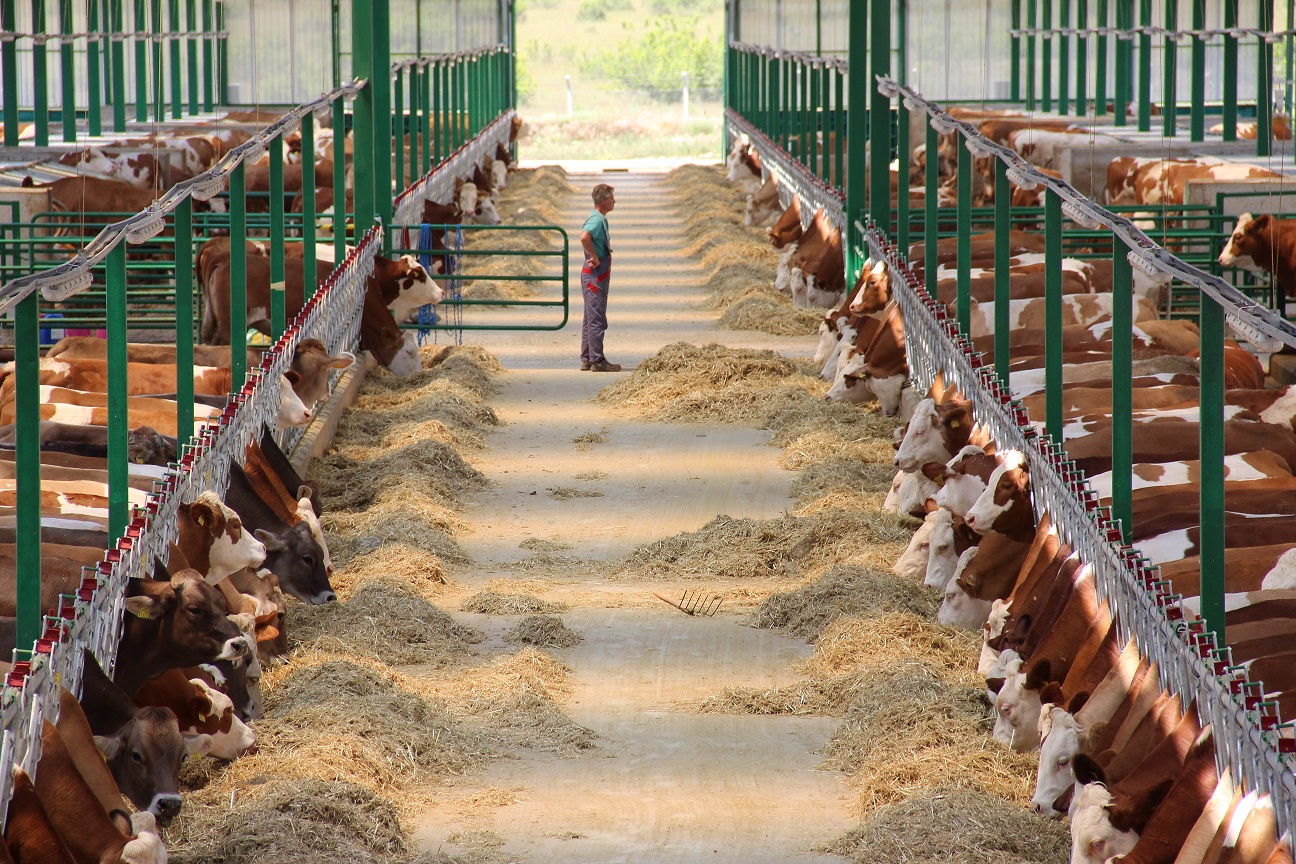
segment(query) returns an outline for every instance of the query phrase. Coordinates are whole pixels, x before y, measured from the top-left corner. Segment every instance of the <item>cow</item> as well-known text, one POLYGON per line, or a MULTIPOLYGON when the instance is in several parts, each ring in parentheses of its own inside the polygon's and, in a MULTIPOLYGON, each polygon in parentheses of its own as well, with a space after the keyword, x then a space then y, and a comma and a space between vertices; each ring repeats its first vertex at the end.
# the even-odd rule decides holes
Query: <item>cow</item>
POLYGON ((145 152, 125 152, 106 151, 96 147, 89 147, 81 151, 65 154, 58 160, 60 164, 71 166, 80 174, 86 174, 117 179, 137 188, 153 192, 164 191, 170 187, 172 178, 168 176, 164 181, 161 161, 152 154, 145 152))
POLYGON ((787 207, 769 230, 768 235, 772 246, 777 249, 783 249, 790 244, 796 244, 800 239, 803 232, 800 210, 799 197, 793 196, 791 201, 787 207))
POLYGON ((174 714, 181 733, 188 741, 197 742, 210 756, 230 762, 244 755, 254 755, 256 751, 256 737, 250 728, 235 715, 233 704, 227 695, 213 688, 203 679, 188 679, 181 669, 173 669, 145 684, 137 693, 134 701, 141 706, 168 709, 174 714))
POLYGON ((747 195, 744 224, 748 226, 761 226, 779 211, 778 185, 772 174, 757 191, 747 195))
POLYGON ((4 831, 5 843, 0 854, 0 862, 31 861, 46 864, 78 864, 51 822, 27 773, 20 767, 15 767, 12 774, 11 796, 4 831))
POLYGON ((60 179, 48 184, 38 185, 25 178, 23 186, 49 190, 53 209, 64 214, 55 224, 61 233, 72 233, 82 236, 97 234, 101 229, 125 216, 136 214, 148 208, 156 198, 152 191, 137 188, 126 182, 108 178, 80 176, 60 179), (106 213, 111 215, 88 216, 87 213, 106 213))
POLYGON ((1058 130, 1041 128, 1038 124, 1027 127, 1014 129, 1007 134, 1006 144, 1028 161, 1043 168, 1050 169, 1060 169, 1060 156, 1067 148, 1084 147, 1120 143, 1118 138, 1079 127, 1058 130))
POLYGON ((369 351, 379 363, 396 376, 403 377, 414 374, 422 369, 415 333, 407 331, 403 333, 391 315, 380 293, 371 288, 365 292, 360 328, 360 348, 369 351))
POLYGON ((1242 213, 1218 259, 1223 267, 1240 267, 1255 272, 1269 273, 1287 298, 1296 299, 1296 220, 1278 219, 1268 214, 1253 216, 1249 213, 1242 213))

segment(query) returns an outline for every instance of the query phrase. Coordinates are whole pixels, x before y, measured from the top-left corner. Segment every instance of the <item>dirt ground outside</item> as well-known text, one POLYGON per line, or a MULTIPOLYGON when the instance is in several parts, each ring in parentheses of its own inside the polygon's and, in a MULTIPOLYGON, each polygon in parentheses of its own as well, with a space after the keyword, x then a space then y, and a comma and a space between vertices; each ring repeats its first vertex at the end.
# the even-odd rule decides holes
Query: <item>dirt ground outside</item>
MULTIPOLYGON (((506 583, 571 608, 560 618, 583 642, 552 652, 573 669, 566 714, 598 735, 597 749, 574 758, 538 753, 502 760, 435 797, 418 820, 414 840, 422 849, 465 852, 484 830, 494 836, 500 861, 742 861, 805 862, 841 859, 810 851, 853 826, 842 775, 818 768, 836 720, 827 717, 739 716, 699 713, 691 705, 727 687, 773 688, 796 680, 792 667, 812 652, 806 641, 744 626, 751 610, 774 585, 617 581, 611 564, 637 546, 700 528, 719 514, 764 519, 792 510, 792 473, 781 468, 768 431, 731 425, 658 423, 629 420, 592 397, 627 374, 580 372, 579 361, 580 296, 573 290, 572 320, 562 332, 464 336, 495 354, 506 368, 491 404, 504 424, 472 462, 491 482, 461 513, 470 528, 457 539, 474 564, 451 569, 450 578, 467 593, 506 583), (716 618, 689 618, 654 597, 653 591, 675 598, 691 587, 727 595, 716 618), (491 790, 512 790, 501 807, 465 806, 491 790), (528 563, 543 548, 551 565, 528 563)), ((774 349, 790 357, 813 354, 814 340, 714 329, 719 315, 704 308, 706 295, 660 174, 571 175, 579 194, 564 202, 563 219, 573 234, 590 208, 586 192, 599 181, 617 188, 617 206, 610 218, 615 262, 609 296, 608 357, 628 369, 674 341, 774 349)), ((487 633, 486 649, 519 620, 517 616, 459 613, 455 616, 487 633)), ((518 320, 516 310, 492 313, 518 320)))

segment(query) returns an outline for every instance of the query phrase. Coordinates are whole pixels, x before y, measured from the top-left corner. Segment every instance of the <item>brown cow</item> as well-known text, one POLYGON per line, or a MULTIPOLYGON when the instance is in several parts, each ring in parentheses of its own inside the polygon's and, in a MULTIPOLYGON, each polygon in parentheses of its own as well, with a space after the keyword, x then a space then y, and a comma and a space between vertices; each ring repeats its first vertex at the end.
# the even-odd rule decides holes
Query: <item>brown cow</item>
POLYGON ((1219 259, 1221 266, 1241 267, 1254 272, 1270 273, 1287 298, 1296 299, 1296 220, 1284 220, 1265 213, 1254 217, 1249 213, 1242 213, 1219 259))

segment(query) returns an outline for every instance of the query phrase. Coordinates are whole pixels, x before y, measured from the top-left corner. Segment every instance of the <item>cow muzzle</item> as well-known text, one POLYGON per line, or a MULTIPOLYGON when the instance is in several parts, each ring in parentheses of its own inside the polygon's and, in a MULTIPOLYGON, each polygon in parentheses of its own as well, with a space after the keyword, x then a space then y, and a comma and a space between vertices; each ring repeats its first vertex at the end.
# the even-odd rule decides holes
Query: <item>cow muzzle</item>
POLYGON ((148 809, 158 819, 165 822, 178 815, 182 807, 182 797, 178 794, 160 794, 155 795, 148 809))

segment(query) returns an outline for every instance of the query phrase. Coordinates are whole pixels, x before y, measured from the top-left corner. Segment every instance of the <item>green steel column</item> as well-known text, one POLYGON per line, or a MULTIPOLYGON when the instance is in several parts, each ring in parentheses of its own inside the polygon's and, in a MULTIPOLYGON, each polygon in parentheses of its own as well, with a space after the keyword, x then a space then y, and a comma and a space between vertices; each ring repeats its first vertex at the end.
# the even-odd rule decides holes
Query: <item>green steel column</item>
POLYGON ((890 76, 891 46, 891 0, 873 0, 871 5, 870 36, 870 73, 868 77, 870 112, 869 116, 870 172, 868 201, 872 218, 883 229, 890 224, 891 212, 889 165, 891 161, 891 109, 890 100, 881 96, 875 85, 878 76, 890 76))
MULTIPOLYGON (((49 143, 49 122, 47 49, 43 40, 33 43, 32 52, 34 101, 35 146, 46 147, 49 143)), ((32 0, 33 33, 44 34, 46 30, 46 21, 45 0, 32 0)))
POLYGON ((149 96, 147 64, 148 60, 147 37, 148 26, 146 21, 145 0, 135 0, 133 7, 133 26, 136 34, 133 38, 135 61, 135 120, 140 123, 147 123, 148 116, 149 96))
MULTIPOLYGON (((1191 48, 1191 94, 1190 139, 1195 142, 1203 141, 1205 132, 1205 39, 1200 36, 1193 36, 1191 48)), ((1206 0, 1191 0, 1192 6, 1191 26, 1196 32, 1205 29, 1205 8, 1206 0)))
POLYGON ((77 137, 75 66, 72 41, 69 37, 73 32, 73 16, 71 0, 59 0, 59 22, 60 32, 63 36, 60 47, 62 140, 66 142, 75 142, 77 137))
POLYGON ((242 387, 246 376, 246 338, 247 334, 246 281, 247 262, 246 249, 247 226, 245 164, 241 162, 230 173, 229 190, 231 254, 230 265, 230 321, 232 390, 237 391, 242 387))
MULTIPOLYGON (((302 219, 303 257, 306 262, 316 261, 317 229, 315 216, 316 212, 316 190, 315 171, 304 169, 302 175, 302 219)), ((304 167, 314 160, 305 154, 314 154, 315 137, 313 113, 308 113, 302 118, 300 130, 304 167)), ((308 299, 313 296, 318 286, 314 267, 305 267, 304 272, 304 298, 308 299)))
MULTIPOLYGON (((16 512, 16 568, 18 576, 16 590, 17 646, 29 648, 41 632, 41 505, 40 449, 39 336, 38 294, 34 292, 18 303, 15 312, 15 391, 14 398, 16 443, 15 460, 17 503, 16 512)), ((6 43, 7 50, 13 43, 6 43)))
POLYGON ((781 111, 783 104, 781 100, 782 64, 780 59, 775 55, 770 58, 769 65, 769 92, 767 96, 768 109, 765 133, 781 147, 785 146, 781 134, 781 111))
POLYGON ((120 241, 109 253, 107 261, 105 303, 107 331, 108 413, 107 433, 109 500, 108 537, 115 538, 122 534, 129 520, 128 409, 126 242, 120 241))
POLYGON ((1112 475, 1112 513, 1121 523, 1125 543, 1131 542, 1133 529, 1132 504, 1132 296, 1132 269, 1128 257, 1129 249, 1123 241, 1113 235, 1112 269, 1113 273, 1113 376, 1112 475))
MULTIPOLYGON (((897 152, 898 156, 897 210, 895 234, 899 248, 907 253, 910 230, 910 148, 910 113, 901 99, 897 104, 897 152)), ((840 174, 836 178, 840 182, 840 174)))
POLYGON ((182 54, 179 34, 184 31, 181 21, 179 0, 169 0, 169 21, 171 34, 170 47, 170 77, 172 112, 173 119, 180 119, 183 115, 182 71, 182 54))
POLYGON ((1048 32, 1052 27, 1052 9, 1054 0, 1039 0, 1042 4, 1041 17, 1041 27, 1045 32, 1041 39, 1041 84, 1042 106, 1043 111, 1048 112, 1053 111, 1053 94, 1052 90, 1053 68, 1053 46, 1054 36, 1048 32))
MULTIPOLYGON (((392 102, 390 70, 391 61, 390 0, 371 0, 373 27, 372 67, 376 86, 373 95, 373 107, 375 124, 373 146, 375 173, 373 180, 374 188, 374 214, 381 219, 384 225, 390 225, 393 220, 394 197, 393 192, 392 102)), ((372 223, 371 219, 361 223, 357 219, 357 234, 367 230, 372 223)))
MULTIPOLYGON (((1176 133, 1177 121, 1177 44, 1173 38, 1163 38, 1163 136, 1174 137, 1176 133)), ((1178 0, 1165 0, 1165 21, 1163 26, 1168 30, 1175 31, 1178 26, 1178 0)))
MULTIPOLYGON (((281 133, 271 141, 269 147, 270 225, 270 288, 271 338, 273 342, 283 334, 286 322, 285 266, 284 261, 284 190, 283 167, 284 146, 281 133)), ((307 158, 302 161, 303 181, 307 173, 313 173, 313 160, 307 158)))
POLYGON ((461 60, 456 63, 454 70, 455 79, 454 88, 454 101, 456 106, 455 117, 455 123, 453 129, 455 150, 459 149, 466 143, 468 136, 467 64, 465 60, 461 60))
POLYGON ((421 67, 416 63, 410 67, 409 99, 410 103, 410 120, 408 162, 408 177, 411 185, 420 175, 418 168, 420 161, 419 154, 422 128, 421 117, 421 67))
POLYGON ((433 150, 432 126, 434 119, 432 88, 434 79, 435 65, 424 65, 421 79, 423 114, 420 127, 423 138, 421 170, 420 174, 425 174, 431 169, 433 157, 433 150))
POLYGON ((398 68, 394 74, 394 97, 392 109, 395 121, 394 128, 394 157, 396 172, 395 180, 397 189, 402 191, 406 187, 405 178, 405 155, 404 140, 406 125, 406 119, 404 113, 404 68, 398 68))
POLYGON ((785 58, 780 62, 781 80, 781 89, 778 100, 780 138, 779 145, 791 153, 794 149, 792 140, 794 129, 792 121, 792 113, 794 106, 792 86, 792 73, 793 63, 790 58, 785 58))
POLYGON ((112 73, 113 131, 117 133, 126 132, 126 115, 125 58, 123 11, 123 0, 109 0, 112 34, 110 46, 112 73))
MULTIPOLYGON (((1027 36, 1026 45, 1026 106, 1028 111, 1036 110, 1037 89, 1036 78, 1036 37, 1033 33, 1027 36)), ((1038 0, 1025 0, 1027 15, 1027 29, 1032 31, 1037 28, 1038 0)))
MULTIPOLYGON (((214 67, 213 44, 212 37, 204 36, 202 40, 203 70, 203 111, 211 113, 214 109, 214 80, 213 73, 214 67)), ((214 18, 213 9, 213 0, 202 0, 202 28, 204 33, 212 32, 214 18)))
POLYGON ((347 211, 345 183, 345 101, 339 98, 333 102, 334 164, 333 189, 334 193, 333 215, 334 260, 335 267, 341 266, 346 256, 346 219, 347 211))
POLYGON ((1010 212, 1011 190, 1007 174, 1007 164, 995 157, 994 161, 995 181, 995 245, 994 258, 995 262, 994 355, 995 370, 1005 388, 1010 383, 1009 366, 1011 359, 1010 338, 1010 327, 1011 273, 1009 260, 1011 256, 1011 216, 1010 212))
POLYGON ((1063 415, 1062 368, 1063 364, 1062 295, 1062 221, 1060 196, 1050 190, 1045 192, 1045 237, 1046 311, 1045 332, 1046 354, 1046 431, 1058 443, 1062 442, 1063 415))
MULTIPOLYGON (((1264 37, 1257 37, 1257 119, 1256 152, 1258 156, 1269 156, 1272 149, 1272 130, 1273 69, 1274 51, 1273 46, 1264 37)), ((1272 32, 1274 15, 1273 0, 1258 0, 1258 29, 1267 32, 1272 32)))
MULTIPOLYGON (((222 105, 229 105, 229 75, 228 52, 228 40, 224 38, 218 38, 216 46, 216 66, 218 77, 218 84, 219 100, 222 105)), ((226 12, 224 1, 215 6, 214 14, 217 32, 224 32, 226 12)))
MULTIPOLYGON (((843 240, 847 250, 846 273, 856 273, 864 263, 856 251, 856 241, 863 242, 863 238, 854 238, 854 222, 863 218, 866 204, 865 185, 861 180, 867 172, 865 143, 868 118, 866 111, 867 101, 871 86, 870 78, 864 71, 867 67, 868 4, 863 2, 849 3, 848 20, 848 61, 850 70, 860 70, 860 74, 851 74, 848 81, 847 124, 846 140, 855 142, 847 151, 847 176, 856 179, 855 183, 846 183, 846 228, 843 240)), ((786 105, 785 101, 779 100, 777 104, 786 105)))
MULTIPOLYGON (((153 39, 151 55, 152 75, 152 88, 154 112, 154 119, 158 122, 165 120, 163 57, 162 43, 153 39)), ((152 0, 150 7, 150 33, 156 35, 162 32, 161 0, 152 0)))
MULTIPOLYGON (((1114 122, 1115 126, 1125 126, 1128 122, 1128 113, 1131 100, 1132 44, 1130 40, 1117 37, 1115 44, 1115 79, 1114 122)), ((1128 31, 1133 25, 1133 0, 1114 0, 1115 5, 1116 28, 1120 31, 1128 31)))
MULTIPOLYGON (((1107 68, 1111 39, 1110 35, 1101 34, 1096 37, 1095 52, 1095 117, 1101 117, 1107 113, 1108 84, 1108 73, 1107 68)), ((1095 26, 1099 28, 1105 28, 1109 25, 1108 0, 1097 0, 1096 20, 1095 26)))
POLYGON ((798 138, 797 155, 800 162, 808 168, 811 164, 810 137, 810 128, 808 112, 809 94, 808 80, 810 72, 807 65, 798 60, 796 64, 796 93, 795 97, 796 125, 798 138))
POLYGON ((442 161, 444 152, 445 118, 446 108, 442 82, 443 78, 443 64, 439 61, 435 61, 430 68, 432 80, 432 98, 431 102, 432 120, 433 164, 438 164, 442 161))
MULTIPOLYGON (((14 41, 6 41, 0 44, 0 66, 3 72, 4 86, 3 108, 4 126, 4 144, 8 147, 19 147, 19 107, 17 65, 17 49, 14 41)), ((16 10, 13 2, 2 2, 0 6, 0 27, 9 32, 16 32, 16 10)))
MULTIPOLYGON (((955 138, 957 185, 957 257, 956 272, 957 302, 956 307, 958 323, 964 334, 971 336, 970 316, 971 224, 973 156, 964 146, 964 139, 961 133, 956 133, 955 138)), ((930 274, 929 279, 935 275, 934 268, 930 274)))
MULTIPOLYGON (((1076 43, 1076 57, 1075 112, 1077 116, 1082 117, 1086 116, 1088 112, 1087 96, 1088 48, 1089 37, 1085 35, 1078 35, 1076 43)), ((1077 0, 1076 27, 1082 30, 1088 28, 1088 0, 1077 0)))
POLYGON ((936 156, 938 148, 938 135, 924 112, 923 116, 925 131, 925 185, 923 234, 924 240, 924 281, 933 297, 936 290, 936 279, 938 252, 939 214, 939 161, 936 156))
MULTIPOLYGON (((1070 36, 1064 33, 1059 35, 1058 80, 1058 92, 1059 114, 1066 115, 1070 113, 1070 36)), ((1059 0, 1059 18, 1058 27, 1063 28, 1069 28, 1071 24, 1070 0, 1059 0)))
POLYGON ((808 135, 809 148, 807 152, 810 170, 816 177, 823 179, 826 175, 823 162, 824 153, 827 149, 827 142, 825 138, 823 146, 818 144, 819 134, 822 125, 819 119, 821 115, 820 87, 821 75, 813 66, 807 65, 805 72, 809 79, 809 89, 810 93, 808 135))
POLYGON ((192 439, 194 432, 193 395, 194 385, 192 371, 194 356, 194 266, 192 212, 192 199, 186 196, 174 209, 175 253, 175 316, 177 388, 177 441, 182 444, 192 439))
POLYGON ((199 90, 198 53, 200 40, 193 35, 198 29, 196 0, 186 0, 186 22, 188 33, 186 40, 187 77, 188 89, 188 109, 190 116, 199 113, 199 90))
POLYGON ((375 213, 375 150, 374 141, 377 130, 377 91, 386 85, 386 71, 375 67, 373 52, 373 5, 366 3, 352 3, 352 76, 365 79, 369 82, 359 93, 353 103, 353 187, 356 237, 362 236, 372 224, 375 213))
POLYGON ((1200 535, 1199 540, 1201 613, 1209 628, 1215 631, 1222 645, 1225 636, 1224 599, 1225 592, 1224 551, 1225 547, 1224 426, 1224 314, 1222 308, 1209 296, 1201 294, 1200 373, 1200 535))
POLYGON ((847 134, 848 114, 846 107, 845 98, 846 74, 839 72, 834 75, 835 83, 834 123, 833 127, 835 132, 835 146, 836 186, 844 191, 847 185, 844 172, 845 164, 845 139, 847 134))
MULTIPOLYGON (((103 37, 101 31, 87 39, 87 135, 98 136, 102 134, 102 63, 100 49, 100 42, 103 37)), ((99 16, 98 0, 87 0, 87 19, 91 28, 95 29, 99 16)))
MULTIPOLYGON (((1237 141, 1237 98, 1238 76, 1238 42, 1237 37, 1225 34, 1224 39, 1223 62, 1223 141, 1237 141)), ((1224 14, 1224 30, 1238 27, 1238 0, 1223 0, 1224 14)))
MULTIPOLYGON (((1138 56, 1139 60, 1138 129, 1141 131, 1151 131, 1151 79, 1152 75, 1151 36, 1143 32, 1138 38, 1139 48, 1138 56)), ((1139 0, 1140 17, 1140 25, 1146 27, 1151 25, 1152 0, 1139 0)))
MULTIPOLYGON (((1022 102, 1021 81, 1021 37, 1013 34, 1010 38, 1010 97, 1013 102, 1022 102)), ((1010 29, 1015 30, 1021 30, 1021 0, 1011 0, 1010 13, 1010 29)))

